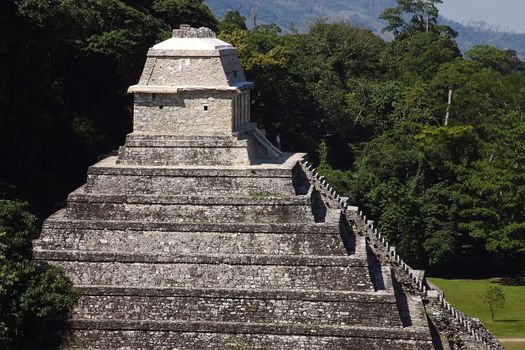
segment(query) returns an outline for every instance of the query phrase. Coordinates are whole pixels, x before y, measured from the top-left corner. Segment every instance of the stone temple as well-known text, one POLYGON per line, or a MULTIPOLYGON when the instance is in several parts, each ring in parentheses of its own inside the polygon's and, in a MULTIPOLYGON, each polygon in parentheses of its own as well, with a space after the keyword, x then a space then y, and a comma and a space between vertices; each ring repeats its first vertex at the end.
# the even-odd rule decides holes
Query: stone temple
POLYGON ((268 141, 263 131, 250 121, 250 90, 254 85, 246 80, 234 46, 217 39, 209 29, 183 26, 173 32, 173 37, 150 48, 140 82, 128 89, 134 96, 134 129, 116 155, 107 158, 88 168, 87 183, 69 195, 66 207, 45 220, 40 238, 35 243, 35 258, 62 268, 74 283, 79 299, 67 323, 68 332, 62 349, 262 349, 311 349, 315 350, 370 349, 427 349, 442 348, 420 294, 408 291, 405 284, 366 234, 361 221, 351 219, 347 205, 305 163, 305 153, 282 153, 268 141))

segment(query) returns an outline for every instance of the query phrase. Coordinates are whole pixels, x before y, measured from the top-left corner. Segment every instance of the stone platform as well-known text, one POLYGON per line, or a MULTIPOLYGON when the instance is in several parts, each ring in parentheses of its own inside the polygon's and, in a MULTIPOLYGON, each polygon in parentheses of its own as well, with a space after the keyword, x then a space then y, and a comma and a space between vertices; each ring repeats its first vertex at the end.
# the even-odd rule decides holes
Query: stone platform
POLYGON ((355 235, 340 214, 340 210, 324 202, 298 164, 304 154, 284 154, 279 162, 246 166, 152 166, 124 165, 110 157, 89 168, 87 184, 69 195, 67 207, 50 217, 44 224, 40 239, 36 243, 35 258, 63 268, 75 284, 79 299, 68 324, 72 331, 63 349, 235 349, 234 344, 245 344, 250 349, 284 349, 291 346, 300 349, 433 349, 432 342, 424 317, 413 312, 411 325, 400 317, 402 302, 395 292, 390 271, 374 264, 364 237, 355 235))

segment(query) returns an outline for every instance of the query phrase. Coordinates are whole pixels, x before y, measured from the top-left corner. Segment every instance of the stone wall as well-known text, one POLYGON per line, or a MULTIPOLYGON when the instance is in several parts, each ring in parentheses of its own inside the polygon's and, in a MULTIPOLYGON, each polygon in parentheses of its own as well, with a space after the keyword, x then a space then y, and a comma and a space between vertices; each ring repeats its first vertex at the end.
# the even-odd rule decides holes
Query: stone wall
POLYGON ((259 233, 207 232, 190 232, 134 231, 122 229, 116 230, 65 229, 45 229, 44 234, 46 238, 39 247, 46 249, 60 249, 77 250, 86 252, 100 250, 102 246, 105 251, 135 253, 172 255, 189 254, 194 250, 204 254, 273 254, 286 255, 290 254, 301 255, 331 256, 344 255, 346 250, 339 232, 318 234, 306 233, 259 233))
MULTIPOLYGON (((81 329, 81 324, 74 325, 75 329, 74 335, 70 340, 69 349, 82 349, 86 350, 105 349, 122 350, 139 349, 171 350, 176 349, 211 350, 210 344, 222 344, 213 349, 228 350, 236 350, 240 349, 261 350, 289 349, 300 350, 352 350, 375 349, 402 350, 428 350, 433 349, 432 343, 417 333, 405 332, 372 332, 367 328, 348 329, 348 327, 342 327, 339 335, 312 335, 309 329, 298 329, 295 335, 285 335, 292 332, 289 326, 277 327, 267 327, 263 329, 255 329, 248 324, 242 329, 238 327, 230 327, 230 333, 213 333, 191 330, 200 326, 187 322, 183 325, 189 330, 183 331, 157 330, 134 330, 125 324, 120 331, 116 324, 108 324, 108 331, 81 329), (405 339, 398 339, 401 335, 405 339)), ((227 329, 227 325, 221 325, 222 330, 227 329)))
POLYGON ((139 85, 146 86, 196 86, 209 87, 234 85, 241 82, 245 82, 246 78, 239 61, 235 50, 207 51, 193 52, 198 57, 185 57, 177 56, 173 57, 171 53, 167 53, 160 50, 151 49, 148 53, 148 57, 141 77, 139 81, 139 85))
POLYGON ((133 147, 127 145, 120 147, 118 164, 134 165, 179 166, 184 166, 195 162, 202 166, 214 166, 249 165, 250 161, 247 144, 239 147, 187 147, 175 145, 166 147, 160 146, 144 147, 146 146, 133 147))
MULTIPOLYGON (((369 279, 368 265, 364 261, 357 266, 306 266, 252 265, 242 266, 243 274, 238 273, 240 263, 236 265, 211 263, 207 264, 188 263, 139 263, 58 261, 53 264, 68 271, 68 275, 75 285, 104 285, 108 286, 123 285, 142 287, 152 286, 163 287, 183 287, 216 288, 265 289, 271 283, 272 289, 296 289, 311 290, 326 289, 344 291, 375 291, 369 279)), ((38 256, 47 260, 52 261, 49 256, 38 256)))
POLYGON ((244 125, 248 124, 250 121, 250 90, 246 90, 234 96, 233 103, 233 130, 238 131, 244 125))
POLYGON ((401 327, 402 325, 397 313, 396 299, 389 295, 366 294, 351 295, 345 300, 333 298, 325 301, 321 293, 310 300, 299 295, 299 299, 293 299, 293 296, 281 292, 276 298, 270 291, 264 295, 251 296, 247 293, 232 295, 227 291, 218 291, 210 295, 209 291, 189 289, 191 290, 179 290, 155 297, 148 289, 142 296, 140 290, 134 290, 132 295, 108 295, 107 290, 103 291, 104 295, 81 295, 73 317, 84 319, 113 319, 170 321, 179 320, 217 322, 242 322, 284 324, 310 323, 314 318, 316 325, 328 325, 333 324, 384 327, 401 327))
MULTIPOLYGON (((205 196, 216 195, 261 196, 291 196, 297 194, 306 194, 302 188, 296 189, 292 179, 292 175, 289 171, 279 174, 279 172, 251 171, 239 169, 226 170, 218 169, 179 169, 167 168, 159 169, 151 168, 139 169, 132 167, 112 167, 110 163, 103 163, 98 166, 90 167, 85 188, 86 193, 131 194, 155 194, 158 188, 163 188, 164 195, 201 195, 205 196)), ((301 183, 296 186, 303 186, 301 183)))
POLYGON ((198 196, 174 196, 86 194, 79 189, 68 196, 67 214, 73 219, 92 220, 128 220, 184 222, 188 221, 203 222, 230 222, 234 221, 262 223, 267 222, 314 222, 310 196, 301 196, 284 198, 274 197, 219 197, 205 198, 198 196))
POLYGON ((218 135, 231 136, 232 130, 233 103, 232 102, 235 92, 227 91, 204 91, 180 92, 176 94, 156 94, 136 93, 134 108, 134 133, 158 134, 162 135, 171 134, 186 136, 198 135, 203 136, 208 135, 213 136, 218 135))

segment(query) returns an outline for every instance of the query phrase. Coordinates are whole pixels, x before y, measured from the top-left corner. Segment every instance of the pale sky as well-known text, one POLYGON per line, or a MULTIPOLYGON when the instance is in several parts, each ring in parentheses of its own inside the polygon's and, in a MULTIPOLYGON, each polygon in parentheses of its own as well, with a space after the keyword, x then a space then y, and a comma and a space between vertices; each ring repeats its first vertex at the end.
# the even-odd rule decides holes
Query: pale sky
POLYGON ((525 32, 525 0, 443 0, 443 4, 440 7, 440 14, 447 18, 463 23, 467 23, 471 20, 477 21, 482 20, 492 25, 500 25, 502 30, 508 30, 518 32, 525 32))

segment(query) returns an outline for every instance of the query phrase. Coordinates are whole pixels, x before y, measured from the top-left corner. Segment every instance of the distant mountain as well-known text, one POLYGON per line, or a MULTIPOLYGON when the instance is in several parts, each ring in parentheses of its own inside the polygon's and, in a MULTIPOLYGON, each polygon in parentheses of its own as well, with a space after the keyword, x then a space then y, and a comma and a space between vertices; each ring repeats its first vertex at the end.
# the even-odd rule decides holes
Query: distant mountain
POLYGON ((516 51, 521 58, 525 60, 525 33, 517 33, 498 31, 486 26, 481 23, 476 26, 463 24, 443 18, 441 18, 441 23, 448 25, 456 30, 459 34, 457 40, 460 47, 463 51, 470 49, 473 45, 485 44, 494 46, 503 49, 508 49, 516 51))
MULTIPOLYGON (((228 10, 239 10, 242 15, 246 16, 248 26, 253 26, 252 15, 255 11, 257 23, 274 23, 280 26, 284 32, 290 32, 294 28, 300 32, 306 32, 310 23, 318 19, 325 19, 329 21, 347 21, 357 26, 367 28, 380 35, 384 23, 377 17, 386 8, 395 5, 396 0, 205 0, 218 18, 222 18, 228 10)), ((441 22, 454 28, 459 34, 457 40, 462 50, 467 50, 477 44, 488 44, 504 49, 516 50, 521 57, 525 57, 525 33, 517 33, 501 32, 485 27, 466 25, 441 17, 441 22)))
POLYGON ((228 10, 239 10, 242 14, 248 18, 248 25, 253 25, 253 21, 250 18, 254 9, 259 23, 274 23, 280 26, 285 31, 289 31, 293 25, 301 32, 306 31, 310 23, 320 18, 332 21, 347 21, 370 29, 380 33, 383 25, 378 18, 379 14, 387 7, 393 6, 396 0, 207 0, 206 2, 217 17, 222 18, 228 10))

